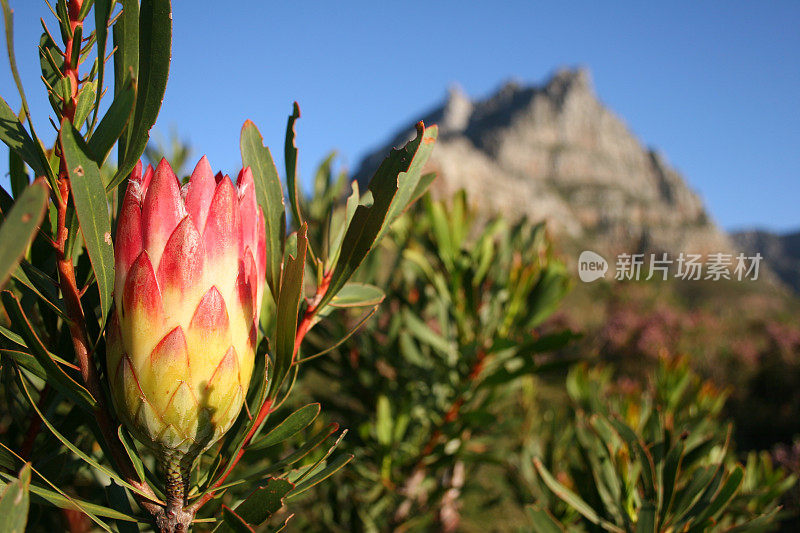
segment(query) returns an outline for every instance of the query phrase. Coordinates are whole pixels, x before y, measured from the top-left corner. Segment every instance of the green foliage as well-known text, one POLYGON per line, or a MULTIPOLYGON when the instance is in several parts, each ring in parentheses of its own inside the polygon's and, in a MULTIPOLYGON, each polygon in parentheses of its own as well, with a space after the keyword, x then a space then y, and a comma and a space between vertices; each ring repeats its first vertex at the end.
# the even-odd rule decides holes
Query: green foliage
POLYGON ((570 371, 566 385, 573 407, 562 412, 547 430, 532 434, 514 469, 535 502, 530 514, 532 531, 572 530, 643 531, 707 531, 735 527, 750 531, 774 529, 777 523, 779 498, 796 482, 794 478, 774 469, 768 456, 749 454, 744 466, 738 463, 731 442, 731 428, 722 422, 721 415, 727 394, 698 378, 684 361, 663 362, 645 391, 632 382, 612 382, 608 369, 579 366, 570 371), (575 446, 563 448, 563 442, 574 442, 575 446), (535 465, 535 473, 528 465, 530 461, 535 465))
MULTIPOLYGON (((479 464, 501 461, 501 453, 491 444, 514 428, 514 421, 498 417, 497 406, 512 393, 517 379, 558 361, 549 354, 564 346, 575 335, 536 327, 556 306, 569 285, 563 266, 554 258, 542 226, 522 221, 513 225, 501 220, 479 221, 462 193, 448 203, 425 199, 422 206, 400 217, 391 230, 392 237, 358 270, 359 285, 349 283, 348 298, 370 306, 380 297, 373 286, 387 287, 386 301, 365 328, 366 334, 350 337, 348 333, 364 316, 346 309, 338 322, 333 315, 311 339, 321 349, 342 338, 348 338, 324 357, 308 356, 315 372, 303 380, 312 397, 322 399, 328 415, 354 428, 355 434, 341 445, 357 457, 352 468, 347 470, 336 485, 321 486, 298 517, 305 530, 367 530, 447 528, 449 510, 457 506, 462 492, 472 489, 474 471, 479 464), (326 506, 313 505, 320 500, 331 502, 326 506)), ((328 176, 316 190, 315 199, 335 196, 336 187, 327 162, 317 174, 328 176)), ((309 241, 324 241, 328 233, 326 221, 309 219, 309 241)), ((341 206, 339 217, 347 217, 346 206, 341 206)))
POLYGON ((287 236, 283 183, 254 123, 245 122, 240 141, 243 165, 252 171, 267 240, 269 297, 264 298, 252 383, 236 422, 212 453, 195 460, 174 507, 175 484, 166 484, 163 461, 131 437, 113 410, 107 385, 105 325, 113 308, 114 248, 112 237, 128 175, 142 155, 152 160, 169 154, 178 173, 190 152, 186 144, 174 140, 167 148, 148 142, 164 97, 170 65, 172 18, 170 0, 58 0, 53 11, 59 32, 51 32, 45 21, 38 48, 42 79, 55 116, 56 137, 49 144, 35 134, 14 58, 12 12, 6 0, 2 0, 10 64, 23 105, 18 115, 0 98, 0 138, 10 149, 11 195, 0 189, 0 283, 3 311, 0 321, 0 411, 2 419, 0 474, 5 481, 1 530, 61 529, 61 514, 42 512, 43 505, 60 508, 79 527, 130 532, 153 526, 160 531, 186 530, 193 518, 199 529, 246 531, 258 526, 282 529, 290 517, 278 516, 285 503, 328 479, 351 461, 353 455, 336 451, 347 431, 319 421, 320 404, 314 402, 288 413, 283 406, 292 392, 302 360, 297 356, 307 333, 338 309, 375 308, 384 298, 378 286, 349 282, 355 270, 377 245, 393 219, 417 199, 431 181, 420 174, 436 137, 436 126, 427 129, 420 123, 417 138, 389 156, 364 196, 355 191, 345 206, 349 216, 338 216, 340 196, 330 194, 309 204, 299 195, 294 127, 300 107, 295 103, 286 128, 287 182, 294 232, 287 236), (109 30, 112 34, 114 91, 101 114, 109 30), (325 219, 331 236, 326 242, 308 240, 305 209, 311 209, 312 218, 325 219), (83 26, 93 7, 95 28, 91 33, 83 26), (118 168, 107 161, 116 145, 118 168), (28 495, 34 510, 28 516, 28 495))

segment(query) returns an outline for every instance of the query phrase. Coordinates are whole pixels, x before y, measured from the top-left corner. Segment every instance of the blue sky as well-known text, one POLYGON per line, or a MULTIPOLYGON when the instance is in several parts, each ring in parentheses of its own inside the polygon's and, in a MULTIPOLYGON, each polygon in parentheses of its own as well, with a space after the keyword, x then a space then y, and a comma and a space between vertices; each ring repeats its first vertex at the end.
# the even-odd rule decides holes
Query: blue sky
MULTIPOLYGON (((662 151, 702 196, 715 219, 726 229, 756 226, 781 231, 800 228, 800 29, 800 2, 681 2, 645 3, 553 2, 293 2, 174 0, 173 64, 158 130, 166 135, 172 126, 194 146, 194 160, 207 153, 213 167, 233 174, 240 164, 238 145, 240 127, 246 118, 256 121, 282 170, 283 134, 293 99, 299 101, 303 115, 297 126, 301 174, 308 181, 317 163, 331 148, 340 151, 340 163, 354 170, 363 154, 441 101, 449 84, 458 83, 471 97, 483 98, 511 77, 527 83, 541 83, 556 67, 582 65, 590 68, 599 98, 620 115, 643 142, 662 151)), ((46 118, 49 108, 39 81, 37 49, 40 16, 55 30, 53 18, 42 0, 9 0, 15 11, 17 57, 39 131, 51 131, 46 118)), ((0 68, 0 93, 15 109, 19 103, 8 68, 0 68)))

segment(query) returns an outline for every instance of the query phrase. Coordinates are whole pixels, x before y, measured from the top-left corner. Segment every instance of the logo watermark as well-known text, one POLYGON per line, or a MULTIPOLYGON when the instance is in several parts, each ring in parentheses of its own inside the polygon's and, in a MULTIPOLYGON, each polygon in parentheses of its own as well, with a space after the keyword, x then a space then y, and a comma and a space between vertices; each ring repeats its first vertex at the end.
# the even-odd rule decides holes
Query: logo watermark
MULTIPOLYGON (((758 279, 760 264, 763 258, 759 252, 754 255, 738 254, 714 253, 706 255, 680 252, 676 258, 665 252, 646 254, 620 254, 616 257, 614 279, 619 281, 628 280, 644 280, 659 279, 665 281, 670 278, 685 280, 704 280, 717 281, 721 280, 754 281, 758 279)), ((588 283, 605 277, 610 265, 605 258, 596 252, 586 250, 580 253, 578 261, 578 273, 581 281, 588 283)))
POLYGON ((578 262, 578 271, 581 281, 586 282, 591 282, 604 277, 609 267, 608 262, 601 255, 587 249, 580 254, 578 262))

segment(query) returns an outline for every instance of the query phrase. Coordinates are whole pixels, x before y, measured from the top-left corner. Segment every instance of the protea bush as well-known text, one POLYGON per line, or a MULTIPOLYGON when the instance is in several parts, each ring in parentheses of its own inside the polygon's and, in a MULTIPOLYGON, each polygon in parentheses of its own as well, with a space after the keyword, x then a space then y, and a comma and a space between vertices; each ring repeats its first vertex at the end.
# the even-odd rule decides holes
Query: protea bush
MULTIPOLYGON (((309 242, 298 184, 295 124, 301 113, 296 102, 286 128, 285 186, 255 124, 247 120, 241 131, 242 170, 232 179, 202 159, 184 185, 166 160, 144 169, 141 160, 163 99, 170 63, 172 13, 169 0, 58 0, 54 9, 59 32, 50 31, 46 22, 38 50, 57 135, 51 141, 36 135, 20 82, 22 109, 18 114, 0 99, 0 138, 10 149, 11 194, 0 188, 0 282, 3 307, 0 334, 3 411, 12 414, 2 425, 0 474, 8 483, 1 501, 0 531, 23 531, 27 523, 30 493, 42 504, 57 506, 72 529, 125 527, 125 523, 148 524, 161 532, 186 532, 196 524, 231 530, 248 530, 271 519, 288 500, 331 476, 353 459, 351 454, 333 454, 344 434, 335 423, 291 453, 266 465, 235 469, 242 458, 285 441, 313 423, 321 407, 312 403, 283 418, 274 419, 290 394, 304 357, 303 338, 320 322, 336 315, 336 309, 379 306, 384 294, 377 286, 349 283, 349 279, 391 224, 425 189, 433 176, 420 173, 436 138, 437 128, 418 125, 416 138, 387 156, 363 197, 355 184, 345 204, 328 207, 338 213, 328 243, 309 242), (74 486, 81 479, 83 500, 60 489, 74 486), (95 31, 84 29, 84 21, 93 11, 95 31), (113 66, 104 64, 112 40, 113 66), (117 164, 107 160, 116 145, 117 164), (90 479, 111 480, 92 487, 90 479), (106 92, 112 101, 100 106, 106 92)), ((36 528, 60 529, 52 513, 33 514, 36 528)), ((10 44, 13 21, 6 0, 2 2, 10 44)), ((12 74, 18 79, 13 48, 8 48, 12 74)))

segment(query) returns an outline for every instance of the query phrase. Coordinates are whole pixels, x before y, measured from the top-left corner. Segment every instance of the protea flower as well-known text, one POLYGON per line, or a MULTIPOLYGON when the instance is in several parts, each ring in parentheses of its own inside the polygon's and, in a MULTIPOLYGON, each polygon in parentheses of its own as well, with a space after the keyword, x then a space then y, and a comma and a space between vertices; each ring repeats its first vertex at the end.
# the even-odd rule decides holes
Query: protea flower
POLYGON ((115 313, 109 326, 107 366, 112 396, 117 412, 134 435, 167 458, 194 456, 208 447, 229 429, 241 409, 252 373, 259 312, 266 268, 264 219, 256 201, 253 178, 249 168, 240 172, 235 186, 228 176, 214 175, 204 156, 183 188, 166 160, 162 160, 155 171, 149 166, 143 174, 141 162, 132 172, 119 216, 115 245, 115 313))

